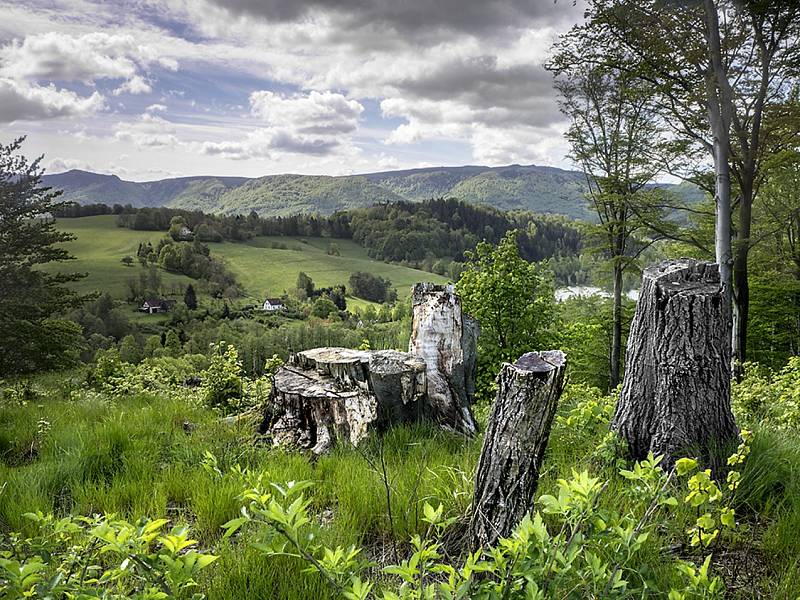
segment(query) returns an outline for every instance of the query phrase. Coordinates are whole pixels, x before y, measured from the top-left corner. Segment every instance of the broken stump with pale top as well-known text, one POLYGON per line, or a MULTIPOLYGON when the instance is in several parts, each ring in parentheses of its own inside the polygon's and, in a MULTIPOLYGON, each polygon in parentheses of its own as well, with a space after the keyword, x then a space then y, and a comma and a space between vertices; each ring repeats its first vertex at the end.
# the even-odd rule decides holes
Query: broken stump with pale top
POLYGON ((362 351, 343 348, 318 348, 294 354, 288 364, 280 368, 273 377, 271 401, 272 412, 262 426, 262 430, 271 433, 275 444, 310 449, 315 455, 328 451, 336 439, 357 445, 374 430, 383 429, 390 424, 416 420, 422 409, 420 401, 425 392, 425 365, 423 361, 407 353, 390 350, 380 351, 362 351))
POLYGON ((498 389, 488 422, 476 474, 473 512, 470 527, 470 538, 473 550, 493 544, 501 537, 507 537, 528 511, 532 509, 542 463, 558 401, 563 390, 567 356, 559 350, 526 353, 513 364, 504 363, 497 379, 498 389))

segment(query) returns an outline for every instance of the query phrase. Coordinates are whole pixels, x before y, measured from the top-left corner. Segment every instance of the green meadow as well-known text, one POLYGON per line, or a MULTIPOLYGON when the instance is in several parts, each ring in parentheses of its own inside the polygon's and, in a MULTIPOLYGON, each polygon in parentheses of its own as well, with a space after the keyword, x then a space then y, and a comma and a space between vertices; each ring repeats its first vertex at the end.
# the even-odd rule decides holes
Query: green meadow
MULTIPOLYGON (((398 265, 388 264, 370 258, 364 249, 351 240, 326 238, 276 237, 261 236, 242 243, 209 243, 213 255, 224 258, 244 288, 246 302, 257 302, 268 296, 278 296, 293 289, 299 272, 303 271, 310 275, 318 287, 346 284, 351 273, 357 271, 367 271, 389 279, 396 288, 401 299, 407 298, 412 284, 419 281, 445 282, 445 278, 434 274, 398 265), (327 254, 331 242, 338 247, 339 256, 327 254)), ((126 267, 120 260, 127 255, 135 256, 139 243, 148 241, 155 245, 166 232, 138 231, 116 227, 116 216, 104 215, 59 220, 59 229, 75 235, 77 239, 65 245, 76 258, 67 265, 77 271, 88 273, 87 277, 75 285, 82 292, 97 290, 107 291, 117 298, 124 298, 128 279, 139 274, 140 266, 126 267)), ((186 285, 193 280, 182 275, 160 271, 166 288, 175 283, 186 285)), ((355 307, 369 303, 355 298, 352 303, 355 307)))

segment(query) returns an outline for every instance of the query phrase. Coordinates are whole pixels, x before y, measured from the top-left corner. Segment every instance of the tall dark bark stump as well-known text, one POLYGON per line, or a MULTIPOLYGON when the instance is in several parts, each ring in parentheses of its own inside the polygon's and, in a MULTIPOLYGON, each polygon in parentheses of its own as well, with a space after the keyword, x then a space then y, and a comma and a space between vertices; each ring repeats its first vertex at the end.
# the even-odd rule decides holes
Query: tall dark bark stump
POLYGON ((475 493, 470 531, 471 543, 474 549, 493 544, 498 538, 508 536, 533 505, 540 471, 558 401, 563 390, 566 358, 562 351, 528 352, 513 364, 505 363, 497 379, 498 390, 486 430, 476 476, 475 493))
POLYGON ((684 455, 701 456, 712 469, 724 468, 724 457, 719 453, 738 438, 738 430, 731 410, 730 397, 731 369, 730 321, 717 265, 689 259, 658 263, 644 271, 640 296, 629 335, 624 382, 611 427, 626 441, 631 459, 642 460, 649 453, 664 455, 666 467, 684 455))
POLYGON ((409 352, 425 361, 427 368, 427 394, 425 407, 430 417, 446 429, 472 436, 477 432, 470 406, 474 392, 474 373, 476 361, 476 342, 479 329, 478 322, 462 313, 461 302, 452 285, 441 286, 430 283, 416 283, 413 288, 412 294, 413 316, 409 352))

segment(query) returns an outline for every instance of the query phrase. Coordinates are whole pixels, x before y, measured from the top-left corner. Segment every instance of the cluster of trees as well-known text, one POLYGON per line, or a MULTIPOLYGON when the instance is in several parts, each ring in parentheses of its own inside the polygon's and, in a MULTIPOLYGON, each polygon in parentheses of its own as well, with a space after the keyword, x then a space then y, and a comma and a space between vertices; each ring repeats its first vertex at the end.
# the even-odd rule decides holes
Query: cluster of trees
MULTIPOLYGON (((155 247, 149 242, 139 244, 137 251, 137 258, 142 266, 150 266, 157 265, 167 271, 184 274, 194 279, 202 280, 209 294, 215 297, 233 298, 240 295, 241 289, 234 275, 227 267, 223 261, 212 256, 208 246, 196 239, 192 242, 176 241, 169 236, 161 239, 155 247)), ((137 293, 152 290, 154 286, 140 286, 134 296, 137 300, 143 298, 137 293)))
POLYGON ((96 203, 83 205, 72 202, 64 202, 51 214, 58 218, 74 218, 103 215, 120 215, 124 213, 133 213, 137 210, 130 204, 126 205, 115 204, 112 206, 102 203, 96 203))
POLYGON ((350 211, 352 238, 367 249, 370 256, 383 260, 420 266, 428 257, 449 257, 457 261, 463 261, 465 252, 474 249, 481 240, 495 245, 512 229, 520 230, 517 240, 522 255, 528 260, 537 261, 559 255, 577 255, 581 250, 581 235, 576 226, 563 217, 547 217, 525 212, 504 213, 489 207, 468 204, 459 200, 440 198, 419 203, 401 202, 350 211))
POLYGON ((159 207, 149 207, 126 210, 118 213, 117 226, 135 230, 156 231, 168 231, 174 223, 179 222, 186 225, 193 233, 194 238, 202 242, 243 241, 261 233, 260 222, 261 220, 255 212, 246 217, 238 215, 234 216, 213 215, 204 213, 200 211, 191 211, 159 207))
POLYGON ((295 293, 300 301, 313 301, 312 315, 327 318, 333 311, 345 311, 347 307, 346 297, 348 289, 353 296, 381 304, 391 304, 397 301, 397 293, 390 280, 368 272, 355 272, 350 275, 348 282, 348 288, 341 284, 328 287, 318 288, 311 277, 304 272, 299 272, 295 288, 295 293))
POLYGON ((326 304, 319 301, 326 300, 332 303, 334 310, 343 311, 347 310, 346 293, 345 285, 338 285, 327 287, 317 288, 312 278, 303 271, 298 274, 297 282, 295 287, 297 296, 301 301, 314 300, 320 303, 320 307, 326 304))
MULTIPOLYGON (((550 67, 557 74, 564 110, 574 123, 569 135, 574 157, 587 174, 601 224, 604 250, 619 273, 637 257, 637 232, 648 230, 650 238, 677 239, 700 256, 715 257, 731 312, 731 337, 734 360, 738 366, 747 360, 751 301, 750 276, 752 258, 761 244, 770 244, 769 254, 780 256, 794 232, 791 223, 799 205, 776 207, 770 188, 783 179, 796 177, 800 114, 796 78, 800 62, 800 3, 783 1, 735 2, 708 0, 680 3, 651 0, 589 0, 585 21, 560 38, 550 67), (644 183, 663 172, 672 173, 705 189, 715 197, 710 219, 703 219, 702 208, 694 210, 696 227, 688 231, 663 218, 662 209, 673 208, 671 200, 648 194, 644 183)), ((796 295, 790 295, 783 308, 796 315, 796 295)), ((618 344, 620 336, 618 323, 615 335, 618 344)))
POLYGON ((359 271, 351 274, 348 281, 349 288, 352 295, 370 301, 380 303, 394 303, 397 299, 397 293, 390 280, 372 273, 359 271))

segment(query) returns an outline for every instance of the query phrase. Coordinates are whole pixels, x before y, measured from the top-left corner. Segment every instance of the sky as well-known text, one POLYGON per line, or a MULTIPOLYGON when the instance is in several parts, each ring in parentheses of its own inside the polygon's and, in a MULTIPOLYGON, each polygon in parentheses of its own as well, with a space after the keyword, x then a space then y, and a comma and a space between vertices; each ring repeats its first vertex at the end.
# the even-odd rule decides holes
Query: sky
POLYGON ((337 175, 429 166, 533 164, 570 168, 563 133, 567 125, 557 106, 551 75, 542 66, 557 35, 580 20, 582 11, 572 0, 127 0, 17 0, 0 4, 0 143, 26 134, 25 154, 44 155, 43 164, 50 174, 76 168, 111 174, 137 181, 194 175, 258 176, 281 173, 337 175))

